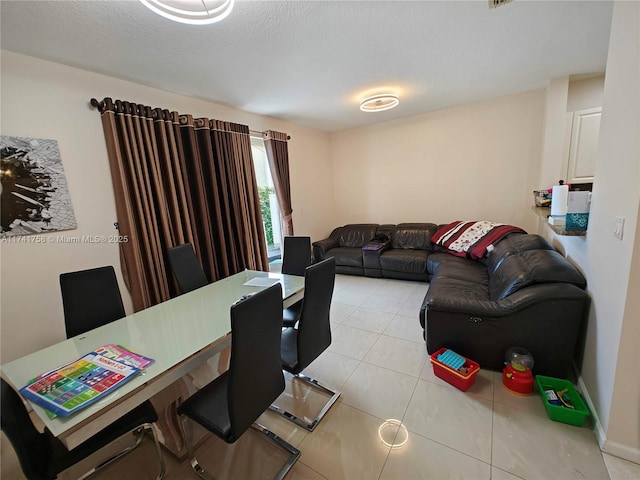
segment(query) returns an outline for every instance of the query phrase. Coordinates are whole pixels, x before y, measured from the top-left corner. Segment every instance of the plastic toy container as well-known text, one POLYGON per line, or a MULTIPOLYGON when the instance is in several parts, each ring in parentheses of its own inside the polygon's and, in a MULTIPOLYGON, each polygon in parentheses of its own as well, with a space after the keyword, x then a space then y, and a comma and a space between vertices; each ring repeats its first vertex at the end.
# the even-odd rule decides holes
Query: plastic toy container
POLYGON ((463 391, 468 390, 475 382, 477 374, 480 368, 479 364, 465 357, 465 362, 462 366, 467 369, 467 374, 453 369, 439 361, 437 357, 448 349, 443 347, 430 356, 430 360, 433 365, 434 373, 435 375, 463 391))
POLYGON ((534 199, 534 203, 536 207, 550 207, 551 203, 551 193, 547 190, 533 190, 534 199))
POLYGON ((540 394, 549 418, 552 420, 576 426, 582 426, 585 420, 590 414, 589 410, 582 398, 575 388, 572 383, 566 380, 538 375, 535 377, 538 390, 540 394), (569 408, 561 404, 557 405, 552 404, 547 397, 546 391, 552 390, 557 393, 567 389, 565 394, 570 402, 575 408, 569 408))

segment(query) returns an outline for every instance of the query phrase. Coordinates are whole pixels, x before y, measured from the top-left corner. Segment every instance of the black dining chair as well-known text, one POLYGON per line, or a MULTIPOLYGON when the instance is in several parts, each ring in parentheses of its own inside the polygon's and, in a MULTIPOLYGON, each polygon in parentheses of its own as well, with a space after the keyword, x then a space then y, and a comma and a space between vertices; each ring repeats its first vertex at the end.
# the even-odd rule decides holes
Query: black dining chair
POLYGON ((329 258, 306 268, 304 296, 300 318, 297 327, 290 327, 282 330, 281 351, 282 368, 293 375, 293 382, 300 381, 328 395, 329 399, 314 419, 309 422, 300 418, 273 403, 269 408, 308 430, 312 431, 341 394, 321 384, 316 380, 300 373, 315 360, 331 343, 330 316, 330 309, 335 281, 335 258, 329 258))
POLYGON ((282 479, 301 455, 299 451, 255 421, 284 390, 285 384, 280 362, 280 343, 282 300, 282 286, 278 283, 236 303, 230 308, 231 326, 231 356, 229 369, 183 402, 177 410, 182 417, 183 434, 193 470, 203 478, 210 478, 198 462, 192 445, 188 418, 193 420, 228 443, 235 443, 250 426, 262 434, 271 442, 288 453, 289 457, 275 478, 282 479))
POLYGON ((169 263, 180 289, 183 294, 204 286, 208 285, 209 282, 196 255, 192 245, 189 243, 169 248, 167 252, 169 263))
MULTIPOLYGON (((172 247, 167 250, 167 254, 170 266, 177 281, 182 295, 210 284, 191 244, 187 243, 179 246, 172 247)), ((201 383, 200 377, 215 377, 217 374, 213 372, 212 366, 208 364, 204 364, 199 369, 200 374, 192 375, 196 372, 187 373, 197 385, 201 383)), ((225 372, 228 359, 228 352, 222 351, 219 357, 217 373, 225 372)))
MULTIPOLYGON (((156 479, 162 479, 165 471, 165 463, 153 425, 159 419, 150 402, 145 402, 70 451, 46 429, 41 434, 31 420, 20 395, 2 378, 1 381, 0 423, 3 430, 13 447, 25 476, 30 480, 44 480, 55 479, 60 473, 126 434, 147 428, 152 430, 159 463, 159 472, 156 479)), ((87 472, 82 478, 110 464, 138 446, 143 438, 140 434, 136 443, 87 472)))
MULTIPOLYGON (((281 273, 285 274, 301 276, 305 276, 305 269, 312 264, 311 245, 311 241, 310 237, 304 236, 285 236, 283 242, 283 252, 281 273)), ((302 299, 294 304, 288 307, 283 310, 283 327, 293 327, 298 322, 302 306, 302 299)))
MULTIPOLYGON (((122 318, 126 316, 114 269, 111 265, 92 269, 60 274, 60 281, 67 338, 71 338, 122 318)), ((110 463, 138 446, 143 441, 145 430, 151 430, 155 440, 156 432, 147 425, 156 421, 157 415, 151 402, 147 400, 131 413, 138 412, 131 417, 132 422, 139 415, 138 425, 142 428, 132 428, 137 435, 133 445, 127 447, 108 460, 104 464, 110 463), (153 415, 156 420, 148 421, 153 415)))
POLYGON ((282 267, 281 272, 285 274, 304 276, 306 267, 312 264, 311 245, 311 239, 307 236, 285 236, 283 242, 283 248, 282 267))
POLYGON ((67 338, 74 337, 88 331, 124 317, 126 316, 113 266, 105 266, 97 268, 61 274, 59 278, 63 304, 65 324, 67 338))

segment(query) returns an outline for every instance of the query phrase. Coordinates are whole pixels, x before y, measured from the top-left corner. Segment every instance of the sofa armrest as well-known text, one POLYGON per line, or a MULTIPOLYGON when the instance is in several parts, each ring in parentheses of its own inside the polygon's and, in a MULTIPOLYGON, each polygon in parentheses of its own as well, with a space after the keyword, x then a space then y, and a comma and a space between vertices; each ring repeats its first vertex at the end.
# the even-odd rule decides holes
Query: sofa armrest
POLYGON ((444 312, 467 314, 474 317, 482 318, 483 316, 496 318, 505 317, 531 306, 542 303, 551 303, 557 300, 568 300, 587 299, 589 294, 575 285, 563 283, 552 283, 531 286, 520 290, 500 300, 480 300, 476 298, 457 295, 431 295, 429 290, 422 305, 420 315, 421 323, 424 327, 424 312, 428 310, 444 312))
POLYGON ((326 252, 333 248, 337 248, 339 245, 336 239, 330 238, 325 239, 313 242, 313 255, 315 262, 320 261, 325 259, 326 252))
POLYGON ((505 351, 514 346, 521 346, 531 352, 535 360, 534 370, 536 374, 565 378, 572 370, 574 360, 579 361, 580 349, 577 345, 589 307, 590 299, 588 293, 573 284, 551 283, 526 287, 501 300, 484 301, 476 296, 475 301, 449 295, 446 290, 437 295, 441 298, 427 298, 419 320, 423 323, 426 317, 425 335, 427 352, 431 354, 444 346, 477 362, 484 368, 499 371, 503 369, 505 351))

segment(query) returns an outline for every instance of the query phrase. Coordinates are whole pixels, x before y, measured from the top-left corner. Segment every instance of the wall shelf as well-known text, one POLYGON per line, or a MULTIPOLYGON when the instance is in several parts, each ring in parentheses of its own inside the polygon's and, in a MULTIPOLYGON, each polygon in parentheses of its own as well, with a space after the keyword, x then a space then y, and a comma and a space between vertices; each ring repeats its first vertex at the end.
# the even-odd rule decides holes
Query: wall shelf
POLYGON ((555 232, 556 234, 566 236, 586 236, 587 231, 568 231, 562 226, 552 225, 548 223, 548 218, 550 214, 550 207, 540 207, 532 206, 531 208, 539 217, 543 219, 545 225, 555 232))

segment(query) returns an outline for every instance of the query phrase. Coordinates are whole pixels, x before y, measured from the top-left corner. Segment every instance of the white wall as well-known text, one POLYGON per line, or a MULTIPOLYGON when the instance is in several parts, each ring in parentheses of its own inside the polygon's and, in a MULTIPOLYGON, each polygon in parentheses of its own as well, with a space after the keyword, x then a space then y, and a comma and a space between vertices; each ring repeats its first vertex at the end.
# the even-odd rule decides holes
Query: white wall
POLYGON ((640 209, 639 207, 635 236, 636 247, 633 252, 632 256, 627 298, 620 340, 611 406, 611 413, 605 446, 605 450, 627 459, 640 463, 640 376, 637 371, 637 366, 640 362, 640 295, 636 294, 640 291, 640 209))
POLYGON ((540 159, 544 105, 544 91, 532 91, 388 122, 332 134, 331 141, 336 208, 342 218, 336 224, 367 222, 381 223, 424 222, 444 223, 456 220, 489 220, 518 225, 528 230, 535 228, 536 220, 530 210, 533 201, 532 192, 536 187, 540 159))
POLYGON ((638 297, 637 269, 631 274, 631 265, 638 266, 637 253, 640 249, 637 224, 640 212, 640 3, 617 1, 614 6, 605 82, 600 140, 594 187, 596 202, 592 207, 595 222, 589 233, 594 240, 588 259, 594 263, 592 286, 595 298, 602 297, 596 304, 594 326, 590 327, 589 346, 594 347, 585 353, 585 360, 596 368, 586 371, 585 382, 590 391, 596 387, 601 412, 609 412, 602 424, 608 437, 603 450, 625 456, 640 464, 640 395, 638 365, 640 358, 639 320, 638 297), (612 236, 614 219, 618 215, 626 218, 625 235, 621 242, 612 236), (636 337, 622 339, 622 331, 636 337))
MULTIPOLYGON (((592 298, 581 377, 598 420, 597 433, 603 450, 640 463, 640 426, 639 419, 640 403, 638 365, 640 358, 638 291, 638 271, 638 258, 632 254, 640 249, 637 224, 640 212, 640 46, 640 2, 616 2, 613 15, 602 106, 603 110, 589 226, 586 237, 563 237, 553 234, 541 223, 540 233, 550 236, 555 244, 584 272, 592 298), (625 231, 622 242, 612 236, 615 216, 625 217, 625 231)), ((549 100, 557 97, 556 92, 550 92, 549 100)))
POLYGON ((294 226, 297 234, 307 234, 319 240, 333 224, 332 181, 329 135, 272 118, 251 114, 223 106, 9 52, 2 50, 1 77, 1 131, 3 135, 56 139, 58 143, 78 226, 76 230, 45 235, 50 241, 45 244, 18 244, 4 243, 0 244, 0 285, 1 359, 3 363, 61 340, 65 338, 58 275, 63 272, 111 264, 116 267, 127 311, 131 312, 130 299, 120 276, 118 247, 114 244, 69 244, 55 243, 55 236, 109 235, 115 233, 112 223, 116 221, 114 199, 101 120, 98 112, 89 105, 90 98, 110 97, 165 108, 183 113, 247 124, 254 130, 273 129, 291 134, 289 148, 294 226))

